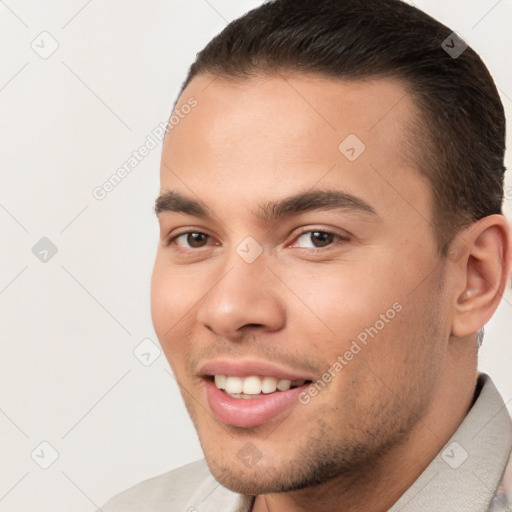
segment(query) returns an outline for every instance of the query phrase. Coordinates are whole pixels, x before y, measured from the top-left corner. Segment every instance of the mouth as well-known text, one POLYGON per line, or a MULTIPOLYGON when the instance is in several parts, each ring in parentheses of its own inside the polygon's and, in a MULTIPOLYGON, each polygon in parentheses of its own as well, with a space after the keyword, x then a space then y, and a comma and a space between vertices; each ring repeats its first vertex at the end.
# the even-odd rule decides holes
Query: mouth
POLYGON ((303 386, 307 383, 311 383, 311 381, 306 379, 298 380, 279 379, 271 376, 250 376, 244 377, 220 375, 216 375, 212 377, 215 385, 219 390, 223 390, 227 395, 233 398, 244 399, 250 399, 261 398, 261 396, 277 392, 282 392, 299 387, 303 386))
POLYGON ((208 404, 215 418, 226 425, 237 427, 250 428, 262 425, 283 415, 297 405, 299 396, 313 381, 309 376, 301 376, 264 363, 253 363, 219 362, 205 365, 202 369, 202 375, 205 385, 208 404))

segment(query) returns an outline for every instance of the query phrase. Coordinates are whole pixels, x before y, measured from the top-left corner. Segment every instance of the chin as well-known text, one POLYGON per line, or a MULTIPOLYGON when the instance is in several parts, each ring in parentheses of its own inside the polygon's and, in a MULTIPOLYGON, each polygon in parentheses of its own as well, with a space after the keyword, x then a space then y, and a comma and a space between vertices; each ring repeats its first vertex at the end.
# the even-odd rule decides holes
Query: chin
POLYGON ((211 462, 207 459, 210 470, 215 479, 223 486, 235 492, 245 495, 256 495, 273 493, 285 490, 278 482, 275 477, 270 475, 264 468, 241 469, 238 464, 233 466, 218 466, 211 462))
POLYGON ((320 465, 300 464, 299 459, 295 462, 291 461, 281 461, 277 467, 269 461, 265 461, 265 457, 255 463, 253 467, 247 467, 236 453, 227 452, 214 454, 205 450, 205 457, 210 470, 215 479, 223 486, 235 492, 246 495, 257 495, 295 491, 317 485, 337 476, 338 472, 332 467, 321 467, 320 465))

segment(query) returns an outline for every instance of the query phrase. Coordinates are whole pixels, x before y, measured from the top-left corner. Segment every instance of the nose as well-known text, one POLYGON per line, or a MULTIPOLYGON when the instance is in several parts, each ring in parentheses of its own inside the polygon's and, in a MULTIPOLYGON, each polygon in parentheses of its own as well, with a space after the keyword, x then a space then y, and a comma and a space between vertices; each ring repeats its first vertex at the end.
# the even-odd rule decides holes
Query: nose
POLYGON ((281 329, 285 324, 285 312, 284 305, 278 294, 278 281, 271 271, 267 269, 263 256, 251 263, 245 262, 235 254, 218 281, 207 294, 198 312, 198 322, 216 334, 226 339, 237 340, 248 330, 256 328, 263 332, 272 332, 281 329))

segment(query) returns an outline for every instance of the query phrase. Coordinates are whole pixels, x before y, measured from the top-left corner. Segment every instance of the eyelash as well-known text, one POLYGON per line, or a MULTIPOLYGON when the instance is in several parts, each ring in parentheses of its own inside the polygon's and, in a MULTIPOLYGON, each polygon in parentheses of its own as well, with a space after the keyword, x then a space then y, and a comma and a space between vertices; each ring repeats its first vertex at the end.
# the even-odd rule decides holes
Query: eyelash
MULTIPOLYGON (((344 235, 325 229, 314 228, 310 229, 302 228, 300 232, 293 239, 292 243, 296 242, 299 238, 305 234, 312 233, 320 233, 334 236, 338 238, 339 240, 333 242, 324 247, 310 248, 299 247, 298 250, 309 251, 314 250, 312 251, 328 250, 338 242, 346 242, 350 240, 349 235, 344 235)), ((170 246, 174 244, 177 239, 185 235, 194 234, 201 234, 211 239, 211 236, 201 231, 188 230, 166 238, 165 243, 166 246, 170 246)), ((178 246, 179 250, 190 251, 194 251, 206 248, 205 247, 195 248, 186 248, 178 246)))

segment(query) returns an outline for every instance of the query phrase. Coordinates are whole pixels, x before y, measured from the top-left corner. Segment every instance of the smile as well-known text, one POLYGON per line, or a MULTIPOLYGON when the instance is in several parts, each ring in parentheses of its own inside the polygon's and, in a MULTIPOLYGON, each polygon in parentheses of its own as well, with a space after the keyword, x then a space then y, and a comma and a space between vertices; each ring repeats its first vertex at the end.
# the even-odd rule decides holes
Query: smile
POLYGON ((260 397, 272 393, 286 391, 303 385, 308 381, 304 380, 296 380, 280 379, 270 376, 250 376, 244 377, 220 375, 215 375, 214 380, 216 387, 221 390, 231 397, 241 399, 251 399, 260 397))
POLYGON ((313 375, 263 361, 247 360, 218 359, 207 362, 199 367, 198 374, 204 383, 205 399, 213 417, 225 425, 244 428, 252 428, 283 417, 291 412, 296 405, 300 405, 299 396, 315 379, 313 375))

